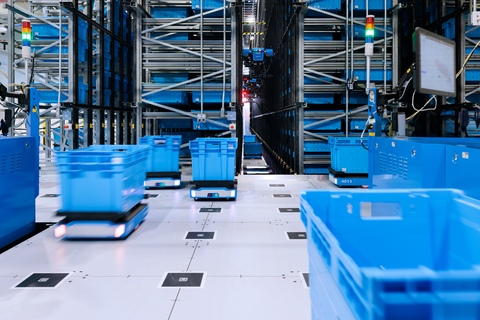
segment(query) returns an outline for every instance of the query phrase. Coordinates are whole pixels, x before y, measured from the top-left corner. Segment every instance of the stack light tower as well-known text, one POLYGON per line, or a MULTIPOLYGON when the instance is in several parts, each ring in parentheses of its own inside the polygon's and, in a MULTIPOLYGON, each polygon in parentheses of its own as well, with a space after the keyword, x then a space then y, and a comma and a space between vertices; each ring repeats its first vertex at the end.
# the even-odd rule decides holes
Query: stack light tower
POLYGON ((28 86, 29 81, 28 78, 28 64, 31 58, 31 51, 32 31, 31 22, 28 20, 22 20, 22 57, 25 61, 25 82, 28 86))
POLYGON ((374 36, 375 32, 374 27, 374 15, 367 15, 366 19, 365 42, 365 53, 367 66, 366 75, 367 76, 366 83, 366 93, 369 94, 370 84, 370 67, 371 57, 373 56, 374 46, 374 36))

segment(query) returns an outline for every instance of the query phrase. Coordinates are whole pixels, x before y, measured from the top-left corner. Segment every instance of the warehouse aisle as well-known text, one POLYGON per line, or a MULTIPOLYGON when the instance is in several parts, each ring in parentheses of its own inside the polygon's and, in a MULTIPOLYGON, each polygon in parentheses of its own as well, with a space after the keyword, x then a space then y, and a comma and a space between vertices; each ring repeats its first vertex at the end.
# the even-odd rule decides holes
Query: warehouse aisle
MULTIPOLYGON (((304 276, 308 271, 308 257, 305 230, 299 215, 299 190, 308 189, 335 188, 330 182, 319 176, 268 175, 264 176, 239 176, 237 201, 218 201, 196 202, 189 198, 189 189, 186 184, 179 190, 148 190, 149 214, 143 224, 126 241, 57 241, 51 228, 0 255, 0 308, 3 319, 167 319, 175 320, 192 319, 230 319, 311 319, 309 291, 304 276), (66 273, 66 277, 52 289, 12 288, 33 273, 66 273)), ((56 175, 41 176, 40 196, 37 200, 37 222, 58 221, 54 214, 61 198, 41 195, 60 193, 56 175)), ((54 285, 65 275, 38 275, 35 281, 41 285, 54 285)), ((182 179, 188 181, 192 178, 184 171, 182 179)))

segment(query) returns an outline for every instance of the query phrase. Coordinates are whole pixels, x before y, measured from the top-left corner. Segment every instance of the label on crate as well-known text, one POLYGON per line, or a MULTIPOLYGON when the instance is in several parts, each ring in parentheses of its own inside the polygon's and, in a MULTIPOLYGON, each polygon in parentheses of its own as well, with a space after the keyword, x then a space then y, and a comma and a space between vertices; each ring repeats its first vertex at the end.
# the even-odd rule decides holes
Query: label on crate
POLYGON ((342 168, 342 172, 346 172, 347 170, 347 168, 342 168))
POLYGON ((465 152, 462 152, 462 158, 467 159, 469 159, 469 153, 465 152))
POLYGON ((117 158, 112 158, 111 163, 114 164, 121 164, 123 163, 123 159, 119 157, 115 157, 117 158))
POLYGON ((392 147, 395 147, 395 142, 392 142, 392 147))

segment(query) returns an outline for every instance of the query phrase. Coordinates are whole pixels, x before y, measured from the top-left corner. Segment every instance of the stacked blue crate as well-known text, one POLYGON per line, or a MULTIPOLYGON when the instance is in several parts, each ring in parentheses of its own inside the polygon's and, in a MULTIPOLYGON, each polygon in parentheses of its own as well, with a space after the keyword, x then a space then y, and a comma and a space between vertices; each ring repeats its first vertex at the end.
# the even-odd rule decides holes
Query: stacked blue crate
MULTIPOLYGON (((223 7, 223 0, 203 0, 203 9, 204 13, 223 7)), ((192 0, 191 3, 191 7, 195 14, 199 14, 201 12, 200 7, 200 0, 192 0)), ((208 15, 211 17, 216 17, 223 16, 223 12, 224 11, 220 10, 214 13, 208 15)), ((228 17, 228 13, 227 11, 227 15, 228 17)))
MULTIPOLYGON (((341 11, 342 7, 342 1, 340 0, 313 0, 308 2, 308 7, 318 9, 332 13, 338 13, 341 11)), ((307 17, 315 17, 328 16, 326 15, 312 10, 308 10, 306 14, 307 17)))
POLYGON ((256 143, 256 136, 254 135, 244 135, 244 158, 249 159, 258 159, 262 157, 262 143, 256 143))
POLYGON ((150 80, 155 83, 166 84, 171 84, 183 82, 188 81, 189 78, 188 73, 152 73, 150 76, 150 80))
MULTIPOLYGON (((204 91, 203 98, 203 102, 207 104, 216 103, 222 103, 222 99, 223 93, 222 91, 204 91)), ((196 104, 200 104, 201 102, 201 92, 199 91, 192 91, 192 102, 196 104)), ((224 101, 225 103, 229 103, 231 100, 231 93, 230 91, 226 91, 224 101)))

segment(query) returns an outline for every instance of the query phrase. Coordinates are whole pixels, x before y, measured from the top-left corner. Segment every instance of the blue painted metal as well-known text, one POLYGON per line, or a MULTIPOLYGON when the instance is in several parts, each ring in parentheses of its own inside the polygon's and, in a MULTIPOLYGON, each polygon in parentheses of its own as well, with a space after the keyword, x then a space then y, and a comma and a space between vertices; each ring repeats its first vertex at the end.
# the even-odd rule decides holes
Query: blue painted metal
POLYGON ((2 181, 2 189, 0 199, 0 248, 5 246, 34 231, 35 229, 35 199, 38 194, 38 146, 38 125, 37 127, 37 137, 18 137, 0 138, 0 181, 2 181))
POLYGON ((476 199, 480 199, 480 182, 479 184, 480 174, 477 169, 480 162, 480 142, 473 144, 468 142, 461 145, 446 145, 445 150, 445 183, 446 187, 460 189, 464 191, 468 197, 472 197, 476 199))
MULTIPOLYGON (((472 320, 480 318, 480 272, 476 266, 480 263, 480 250, 478 246, 480 217, 480 201, 464 196, 459 190, 398 189, 394 190, 362 190, 302 191, 300 197, 302 220, 307 228, 308 248, 310 263, 310 275, 316 277, 328 270, 347 303, 357 319, 391 320, 396 319, 467 319, 472 320)), ((310 282, 312 305, 319 307, 317 297, 325 294, 325 285, 315 280, 310 282)), ((349 308, 334 308, 336 312, 324 319, 345 319, 349 316, 339 314, 349 308)), ((327 299, 330 304, 337 305, 341 302, 341 297, 327 299)), ((319 310, 313 310, 324 312, 322 304, 319 310)))
POLYGON ((463 190, 467 195, 480 198, 476 184, 477 178, 477 172, 471 159, 462 158, 462 153, 457 153, 458 157, 457 163, 453 164, 453 150, 463 150, 458 145, 468 146, 472 151, 472 157, 475 157, 477 146, 480 146, 480 140, 473 138, 395 138, 376 137, 369 140, 369 188, 457 188, 463 190))
MULTIPOLYGON (((328 143, 331 148, 331 166, 335 171, 347 173, 368 173, 368 152, 361 144, 360 137, 329 137, 328 143)), ((368 149, 368 139, 365 139, 364 144, 368 149)))
POLYGON ((263 48, 253 48, 252 51, 252 60, 255 62, 263 62, 264 60, 265 49, 263 48))

